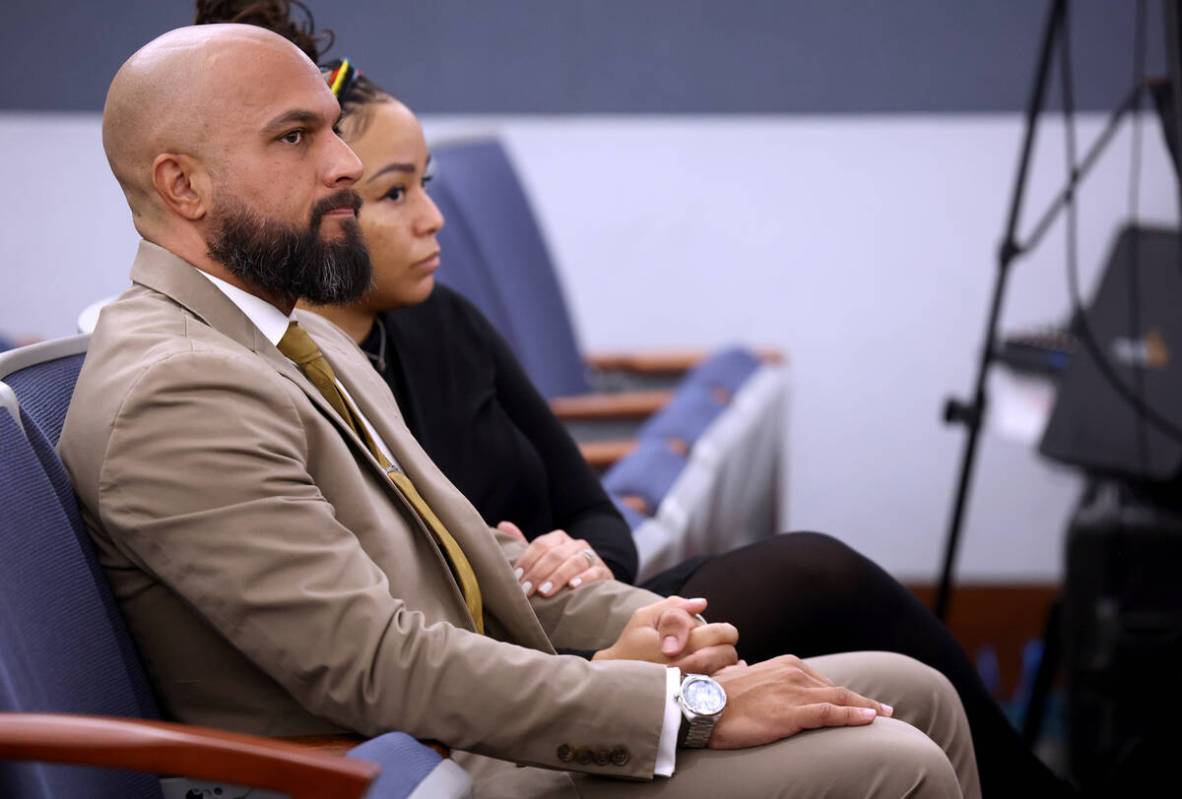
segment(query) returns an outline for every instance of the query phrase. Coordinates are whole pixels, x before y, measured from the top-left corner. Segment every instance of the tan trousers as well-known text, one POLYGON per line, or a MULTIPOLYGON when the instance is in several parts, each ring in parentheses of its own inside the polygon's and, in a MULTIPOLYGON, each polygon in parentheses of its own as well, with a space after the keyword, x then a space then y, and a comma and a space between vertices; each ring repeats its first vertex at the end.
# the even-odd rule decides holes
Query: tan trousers
POLYGON ((683 797, 687 799, 729 797, 812 799, 816 797, 894 799, 904 797, 980 799, 981 793, 969 729, 957 693, 943 675, 911 658, 886 652, 859 652, 813 658, 806 661, 838 684, 895 707, 894 718, 878 718, 868 726, 811 730, 772 744, 745 750, 678 750, 675 775, 646 782, 628 782, 587 775, 514 767, 496 761, 459 754, 456 759, 474 774, 477 799, 532 796, 607 797, 683 797))

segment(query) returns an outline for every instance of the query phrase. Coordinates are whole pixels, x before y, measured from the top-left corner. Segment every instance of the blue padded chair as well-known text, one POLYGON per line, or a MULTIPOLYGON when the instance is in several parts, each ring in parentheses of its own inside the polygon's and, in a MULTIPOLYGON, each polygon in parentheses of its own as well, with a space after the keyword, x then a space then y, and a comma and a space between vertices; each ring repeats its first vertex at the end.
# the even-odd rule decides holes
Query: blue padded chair
POLYGON ((7 405, 17 418, 53 488, 73 530, 85 547, 89 547, 89 541, 83 528, 75 496, 66 471, 55 452, 71 397, 84 359, 90 336, 77 336, 32 345, 0 355, 0 402, 7 398, 7 405))
POLYGON ((732 395, 760 368, 761 360, 749 350, 739 347, 730 347, 715 353, 690 371, 685 378, 685 383, 703 385, 713 390, 727 392, 732 395))
POLYGON ((469 226, 457 203, 454 188, 447 181, 434 179, 430 188, 430 196, 445 219, 445 224, 439 235, 442 267, 436 275, 441 282, 455 289, 476 306, 506 341, 514 352, 520 352, 519 332, 513 322, 507 298, 500 293, 469 226))
POLYGON ((722 414, 729 403, 729 397, 719 393, 702 384, 682 384, 667 405, 648 420, 638 433, 638 438, 642 440, 652 439, 662 441, 673 448, 688 453, 699 438, 722 414))
MULTIPOLYGON (((655 514, 674 483, 688 464, 685 454, 669 447, 664 440, 645 439, 639 441, 635 450, 616 464, 604 475, 602 482, 609 495, 638 499, 643 503, 645 510, 644 516, 651 516, 655 514)), ((630 522, 635 522, 637 517, 633 513, 630 522)))
POLYGON ((581 395, 592 390, 554 265, 528 200, 503 147, 496 139, 480 139, 436 146, 432 149, 436 172, 431 192, 440 202, 447 221, 439 236, 444 266, 438 278, 472 300, 493 323, 510 344, 530 377, 546 397, 581 395), (478 259, 471 268, 457 266, 461 255, 478 259), (483 271, 488 282, 481 284, 472 279, 477 269, 483 271), (490 299, 487 289, 490 284, 494 293, 490 299))
MULTIPOLYGON (((160 717, 137 652, 82 524, 68 474, 54 451, 89 339, 81 336, 32 346, 0 355, 0 544, 5 554, 0 560, 0 643, 0 719, 6 713, 64 713, 146 720, 160 717)), ((461 797, 470 794, 471 780, 459 766, 403 733, 387 733, 353 748, 349 756, 378 764, 383 769, 366 794, 373 799, 431 796, 461 797)), ((0 795, 36 799, 61 796, 162 797, 161 786, 155 776, 132 771, 0 760, 0 795)))
MULTIPOLYGON (((129 656, 130 640, 107 587, 99 574, 89 542, 80 541, 33 449, 10 414, 0 412, 0 506, 4 511, 0 528, 0 591, 5 607, 0 622, 0 712, 64 712, 153 719, 158 715, 139 662, 129 656)), ((28 763, 0 763, 0 795, 18 797, 100 796, 152 797, 162 795, 155 777, 128 772, 28 763)))
POLYGON ((661 439, 675 447, 684 447, 688 452, 719 417, 725 413, 735 394, 760 367, 760 360, 748 351, 735 347, 715 353, 688 373, 667 405, 651 417, 637 434, 639 438, 661 439))
POLYGON ((75 385, 83 363, 89 338, 86 334, 72 337, 39 343, 8 352, 0 360, 0 377, 14 392, 22 410, 33 422, 43 441, 56 448, 75 385))

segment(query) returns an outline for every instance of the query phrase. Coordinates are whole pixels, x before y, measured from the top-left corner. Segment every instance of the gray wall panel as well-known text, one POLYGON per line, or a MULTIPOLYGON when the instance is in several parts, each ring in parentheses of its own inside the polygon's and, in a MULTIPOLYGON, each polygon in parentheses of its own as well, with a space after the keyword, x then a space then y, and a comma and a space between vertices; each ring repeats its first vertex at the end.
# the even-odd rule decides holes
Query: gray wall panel
MULTIPOLYGON (((1045 4, 1036 0, 537 0, 353 0, 335 3, 311 0, 318 22, 336 29, 343 52, 421 112, 448 113, 804 113, 1013 111, 1024 104, 1045 4)), ((10 66, 10 78, 0 84, 0 110, 91 110, 100 108, 108 81, 124 57, 152 36, 191 19, 193 4, 174 0, 6 0, 0 43, 10 66)), ((1074 0, 1079 102, 1084 109, 1106 109, 1125 91, 1131 75, 1133 0, 1074 0)), ((1150 0, 1152 64, 1163 64, 1159 1, 1150 0)))

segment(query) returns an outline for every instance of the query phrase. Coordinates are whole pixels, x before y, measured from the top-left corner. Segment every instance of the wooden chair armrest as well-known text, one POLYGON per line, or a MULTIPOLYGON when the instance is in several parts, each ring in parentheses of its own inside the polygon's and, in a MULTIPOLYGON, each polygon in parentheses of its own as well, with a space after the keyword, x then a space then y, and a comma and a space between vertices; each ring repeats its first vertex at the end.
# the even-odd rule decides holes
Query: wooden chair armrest
POLYGON ((289 743, 175 723, 81 715, 0 713, 0 759, 43 761, 128 769, 144 772, 226 782, 283 792, 293 799, 311 799, 328 796, 360 799, 379 772, 378 766, 366 761, 333 756, 289 743))
POLYGON ((590 367, 597 371, 620 371, 651 374, 675 374, 687 371, 702 361, 709 353, 704 350, 689 349, 685 350, 651 351, 606 351, 587 354, 584 359, 590 367))
MULTIPOLYGON (((585 359, 589 366, 598 371, 621 371, 646 374, 676 374, 688 371, 710 356, 711 351, 705 350, 686 349, 686 350, 619 352, 600 352, 587 355, 585 359)), ((756 350, 760 359, 768 363, 783 363, 786 359, 782 352, 774 348, 760 348, 756 350)))
POLYGON ((637 443, 633 440, 617 440, 615 441, 601 441, 583 442, 579 444, 579 449, 585 460, 592 468, 602 472, 613 465, 635 449, 637 443))
POLYGON ((551 398, 550 403, 551 409, 559 419, 564 421, 605 419, 644 418, 651 415, 666 405, 672 397, 673 391, 639 391, 580 395, 551 398))
MULTIPOLYGON (((292 744, 306 750, 340 757, 345 755, 352 749, 365 741, 365 738, 350 734, 338 734, 338 735, 304 736, 279 739, 284 742, 292 744)), ((432 740, 419 739, 420 743, 433 749, 444 758, 450 758, 450 748, 438 741, 432 740)))

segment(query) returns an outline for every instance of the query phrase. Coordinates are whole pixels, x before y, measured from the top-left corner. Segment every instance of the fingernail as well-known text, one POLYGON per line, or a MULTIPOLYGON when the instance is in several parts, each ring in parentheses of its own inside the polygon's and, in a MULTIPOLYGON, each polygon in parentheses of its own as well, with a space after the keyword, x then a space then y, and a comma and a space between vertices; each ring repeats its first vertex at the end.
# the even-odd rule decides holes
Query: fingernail
POLYGON ((885 704, 881 704, 882 709, 885 715, 889 717, 889 716, 893 716, 893 707, 889 705, 885 704))
POLYGON ((519 567, 514 570, 514 578, 520 580, 524 573, 524 569, 519 567))
POLYGON ((545 595, 549 595, 553 587, 553 583, 550 581, 545 581, 539 588, 539 592, 545 595))
POLYGON ((582 584, 582 580, 581 577, 576 577, 571 580, 569 584, 572 588, 576 588, 582 584))
POLYGON ((877 715, 876 710, 872 708, 858 708, 858 714, 865 718, 872 718, 877 715))
POLYGON ((521 586, 523 593, 527 596, 529 595, 533 587, 532 581, 525 581, 521 586))
POLYGON ((676 652, 678 647, 677 644, 677 640, 675 636, 666 636, 662 641, 662 651, 668 654, 672 654, 676 652))

